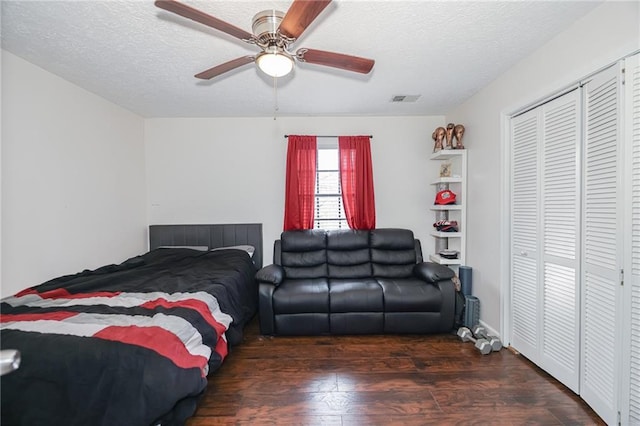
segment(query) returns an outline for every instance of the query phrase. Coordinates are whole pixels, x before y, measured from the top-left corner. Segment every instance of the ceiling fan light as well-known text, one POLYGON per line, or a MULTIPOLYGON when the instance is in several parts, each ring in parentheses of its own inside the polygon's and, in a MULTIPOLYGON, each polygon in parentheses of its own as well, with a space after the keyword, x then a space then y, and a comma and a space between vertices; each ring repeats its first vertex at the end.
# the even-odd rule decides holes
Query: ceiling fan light
POLYGON ((256 61, 258 66, 263 72, 272 77, 281 77, 290 73, 293 68, 293 60, 290 56, 280 52, 263 52, 257 57, 256 61))

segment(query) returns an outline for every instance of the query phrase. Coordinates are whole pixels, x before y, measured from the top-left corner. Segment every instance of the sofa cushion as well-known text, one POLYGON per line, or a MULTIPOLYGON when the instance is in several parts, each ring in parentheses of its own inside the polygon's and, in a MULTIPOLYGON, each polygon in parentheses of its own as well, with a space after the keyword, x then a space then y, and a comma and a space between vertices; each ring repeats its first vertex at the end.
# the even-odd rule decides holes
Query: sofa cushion
POLYGON ((376 280, 370 278, 368 279, 358 279, 354 280, 348 279, 330 279, 329 283, 330 301, 330 308, 332 313, 363 312, 384 312, 383 290, 376 280))
POLYGON ((328 274, 329 278, 364 278, 372 276, 372 272, 370 259, 369 238, 369 232, 358 230, 334 230, 327 232, 327 252, 328 274))
POLYGON ((319 250, 326 248, 326 232, 322 230, 296 230, 294 231, 284 231, 281 235, 281 247, 282 251, 293 252, 303 252, 319 250))
POLYGON ((327 238, 326 243, 328 249, 333 250, 350 250, 369 247, 369 231, 359 230, 347 230, 342 229, 338 230, 330 230, 326 231, 327 238))
POLYGON ((281 262, 284 269, 287 279, 299 279, 323 277, 327 277, 326 232, 318 230, 305 230, 303 231, 286 231, 281 234, 281 262))
POLYGON ((413 272, 413 268, 416 263, 415 239, 412 231, 404 229, 375 229, 370 232, 371 259, 373 276, 385 278, 407 278, 412 276, 413 272))
POLYGON ((405 279, 378 279, 378 282, 383 290, 384 295, 385 309, 386 312, 440 312, 442 305, 442 293, 436 286, 430 285, 425 285, 423 280, 412 278, 405 279))
POLYGON ((294 279, 288 279, 278 286, 277 291, 273 291, 273 308, 274 314, 321 313, 329 313, 329 287, 327 278, 309 278, 300 280, 294 279))

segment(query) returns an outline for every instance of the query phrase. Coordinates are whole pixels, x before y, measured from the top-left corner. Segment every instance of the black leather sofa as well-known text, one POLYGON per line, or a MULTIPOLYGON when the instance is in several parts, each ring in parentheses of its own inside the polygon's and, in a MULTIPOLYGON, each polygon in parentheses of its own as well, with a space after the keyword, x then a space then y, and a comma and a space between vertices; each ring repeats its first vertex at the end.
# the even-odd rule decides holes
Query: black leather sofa
POLYGON ((274 245, 274 263, 259 270, 256 276, 259 286, 259 316, 261 333, 265 335, 373 334, 394 333, 428 333, 449 332, 454 326, 455 298, 454 273, 449 267, 429 262, 423 262, 420 243, 409 229, 376 229, 371 231, 351 230, 320 230, 284 231, 274 245))

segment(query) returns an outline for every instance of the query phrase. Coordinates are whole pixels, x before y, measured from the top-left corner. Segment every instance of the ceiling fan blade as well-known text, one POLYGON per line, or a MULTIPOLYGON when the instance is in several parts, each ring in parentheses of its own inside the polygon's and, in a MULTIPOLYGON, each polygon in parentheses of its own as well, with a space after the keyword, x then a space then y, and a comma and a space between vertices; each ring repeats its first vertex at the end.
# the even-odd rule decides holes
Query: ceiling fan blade
POLYGON ((235 26, 189 6, 174 0, 156 0, 155 5, 160 8, 203 24, 231 35, 244 41, 252 39, 253 35, 250 33, 235 26))
POLYGON ((227 62, 204 71, 195 75, 196 78, 208 80, 212 78, 247 64, 255 61, 255 56, 244 56, 227 62))
POLYGON ((375 61, 371 59, 364 58, 337 53, 313 49, 301 48, 296 52, 296 56, 300 61, 315 64, 338 68, 350 71, 366 74, 370 72, 374 65, 375 61))
POLYGON ((286 36, 294 39, 298 38, 315 19, 331 2, 331 0, 294 0, 282 21, 279 27, 280 33, 286 36))

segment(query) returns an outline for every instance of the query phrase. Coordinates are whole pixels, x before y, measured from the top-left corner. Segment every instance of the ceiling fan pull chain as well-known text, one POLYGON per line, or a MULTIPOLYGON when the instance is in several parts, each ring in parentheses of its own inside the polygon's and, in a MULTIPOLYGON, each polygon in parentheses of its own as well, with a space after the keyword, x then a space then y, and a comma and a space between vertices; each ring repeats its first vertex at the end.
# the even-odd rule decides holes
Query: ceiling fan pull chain
POLYGON ((276 119, 277 113, 279 109, 278 102, 277 86, 277 82, 278 78, 277 77, 273 77, 274 97, 274 122, 276 119))

